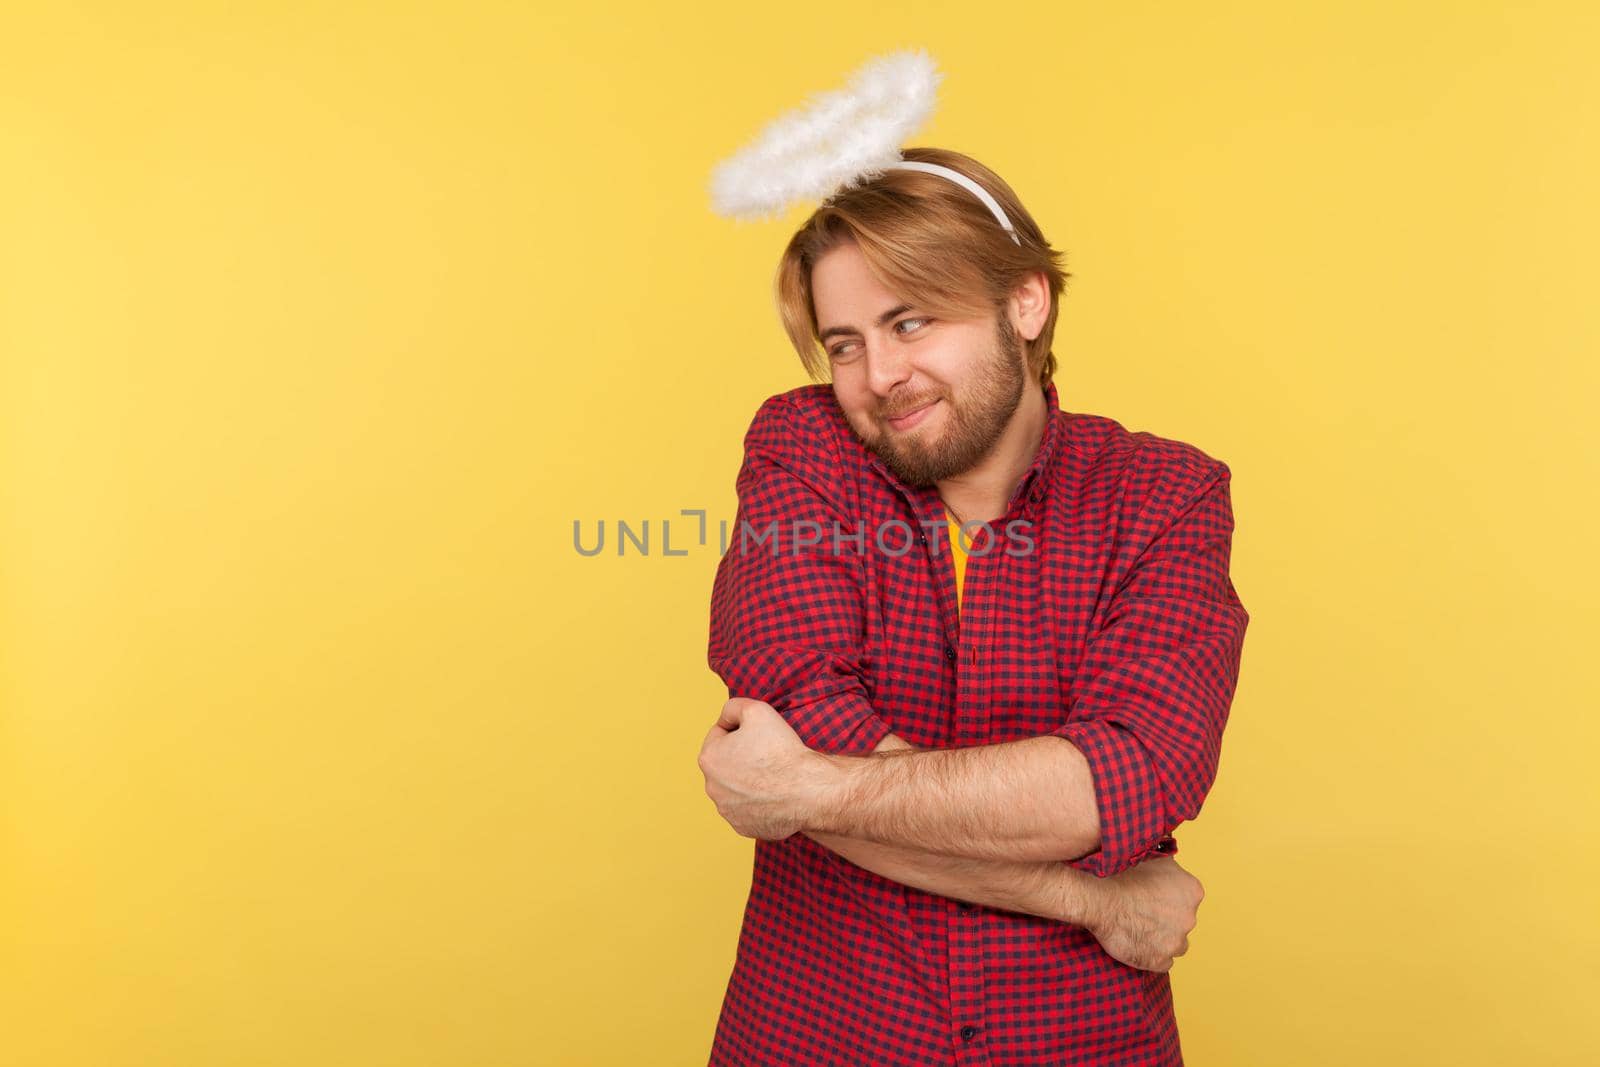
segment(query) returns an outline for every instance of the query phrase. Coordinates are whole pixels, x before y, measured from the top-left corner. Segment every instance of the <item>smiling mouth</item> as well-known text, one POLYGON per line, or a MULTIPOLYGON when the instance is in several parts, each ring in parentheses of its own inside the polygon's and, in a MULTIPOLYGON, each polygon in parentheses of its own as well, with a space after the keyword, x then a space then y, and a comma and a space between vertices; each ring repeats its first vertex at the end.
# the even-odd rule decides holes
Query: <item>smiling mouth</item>
POLYGON ((902 429, 907 428, 921 421, 930 410, 939 402, 937 398, 921 406, 898 416, 886 416, 886 420, 890 426, 896 429, 902 429))

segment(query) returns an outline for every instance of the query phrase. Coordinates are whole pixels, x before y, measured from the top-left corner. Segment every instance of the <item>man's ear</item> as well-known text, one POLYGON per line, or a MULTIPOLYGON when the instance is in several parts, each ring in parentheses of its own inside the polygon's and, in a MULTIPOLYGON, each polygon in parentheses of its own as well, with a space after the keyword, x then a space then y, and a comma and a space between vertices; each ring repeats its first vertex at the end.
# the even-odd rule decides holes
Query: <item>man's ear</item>
POLYGON ((1014 327, 1023 340, 1031 341, 1038 337, 1050 312, 1050 292, 1046 275, 1041 271, 1035 271, 1025 278, 1013 292, 1010 304, 1014 327))

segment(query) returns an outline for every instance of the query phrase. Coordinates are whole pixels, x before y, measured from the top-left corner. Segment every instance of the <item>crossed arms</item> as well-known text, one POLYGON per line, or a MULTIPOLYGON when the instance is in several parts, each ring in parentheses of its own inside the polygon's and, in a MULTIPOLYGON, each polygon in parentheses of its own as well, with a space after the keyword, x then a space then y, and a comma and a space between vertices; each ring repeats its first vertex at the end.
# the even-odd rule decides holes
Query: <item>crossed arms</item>
MULTIPOLYGON (((902 820, 908 791, 895 787, 907 781, 917 762, 890 755, 880 764, 888 785, 865 778, 866 788, 880 787, 876 805, 870 799, 854 809, 864 818, 840 821, 834 831, 805 831, 808 837, 846 859, 885 878, 935 894, 1003 910, 1014 911, 1094 927, 1098 903, 1092 875, 1068 868, 1050 858, 1016 860, 1003 855, 974 858, 974 851, 984 851, 997 843, 968 819, 944 820, 924 809, 915 820, 902 820)), ((1007 840, 1047 838, 1054 827, 1037 828, 1024 817, 997 831, 1007 840)), ((919 751, 890 733, 876 746, 876 753, 909 753, 919 751)), ((975 773, 985 769, 981 762, 969 771, 968 781, 984 782, 975 773)), ((1087 797, 1093 819, 1092 785, 1087 797)), ((1026 812, 1033 804, 1012 809, 1026 812)), ((959 795, 959 787, 943 795, 959 795)))
MULTIPOLYGON (((1176 957, 1185 954, 1203 892, 1200 883, 1170 859, 1151 860, 1106 880, 1051 860, 972 859, 833 833, 807 830, 807 836, 851 862, 888 879, 927 892, 1007 911, 1013 911, 1086 927, 1110 955, 1129 966, 1155 971, 1169 971, 1176 957)), ((902 754, 916 750, 891 734, 877 746, 876 753, 902 754)))
POLYGON ((886 736, 872 756, 830 756, 811 751, 771 704, 747 698, 729 698, 702 746, 699 763, 719 812, 742 835, 777 841, 802 832, 849 860, 887 878, 931 892, 1000 909, 1025 912, 1088 928, 1110 956, 1132 966, 1164 972, 1186 949, 1202 894, 1199 883, 1171 859, 1154 859, 1106 879, 1050 862, 976 859, 831 833, 824 827, 841 824, 839 812, 853 807, 860 784, 855 768, 912 764, 914 754, 898 737, 886 736))

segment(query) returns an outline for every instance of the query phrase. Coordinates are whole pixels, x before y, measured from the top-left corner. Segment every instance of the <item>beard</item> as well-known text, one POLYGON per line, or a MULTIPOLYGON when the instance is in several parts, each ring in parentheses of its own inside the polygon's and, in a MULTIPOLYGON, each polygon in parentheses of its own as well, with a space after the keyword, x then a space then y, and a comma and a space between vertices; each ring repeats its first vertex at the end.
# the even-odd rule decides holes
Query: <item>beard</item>
POLYGON ((892 398, 882 405, 890 410, 913 410, 935 399, 945 400, 944 433, 930 442, 927 432, 916 428, 901 434, 880 425, 872 439, 855 434, 865 448, 877 455, 895 476, 911 487, 926 487, 969 470, 991 451, 1020 404, 1026 379, 1022 362, 1022 342, 1005 315, 999 314, 994 348, 968 376, 970 395, 933 394, 912 400, 892 398))

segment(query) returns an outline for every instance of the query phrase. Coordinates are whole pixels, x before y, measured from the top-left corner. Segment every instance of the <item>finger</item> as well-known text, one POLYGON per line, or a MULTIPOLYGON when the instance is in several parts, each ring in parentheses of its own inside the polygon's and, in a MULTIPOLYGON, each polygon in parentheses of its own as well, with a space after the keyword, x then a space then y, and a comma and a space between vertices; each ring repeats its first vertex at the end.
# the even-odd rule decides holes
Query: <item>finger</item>
POLYGON ((730 698, 723 706, 719 716, 718 725, 724 729, 730 731, 738 728, 741 724, 745 705, 744 698, 730 698))

